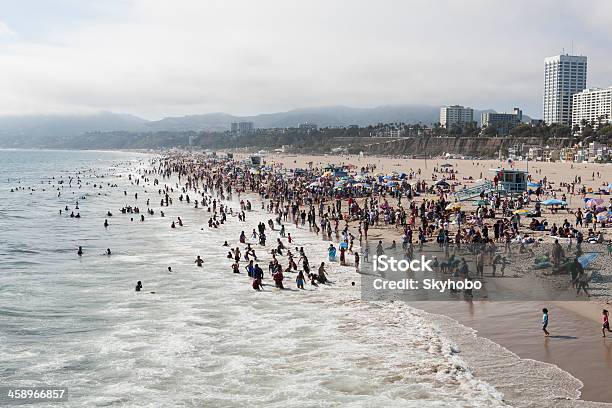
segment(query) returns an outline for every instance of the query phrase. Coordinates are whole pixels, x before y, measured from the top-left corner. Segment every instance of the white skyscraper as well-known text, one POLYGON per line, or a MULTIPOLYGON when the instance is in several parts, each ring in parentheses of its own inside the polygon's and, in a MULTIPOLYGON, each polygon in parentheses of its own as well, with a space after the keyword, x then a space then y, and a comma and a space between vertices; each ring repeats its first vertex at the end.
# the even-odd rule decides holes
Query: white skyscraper
POLYGON ((578 125, 582 129, 582 121, 584 120, 589 124, 593 123, 597 126, 604 123, 610 123, 612 120, 612 87, 603 89, 599 88, 586 89, 573 95, 572 116, 572 127, 578 125))
POLYGON ((468 107, 464 107, 459 105, 453 105, 440 108, 440 123, 442 127, 447 128, 451 127, 453 125, 461 125, 471 123, 473 120, 473 109, 468 107))
POLYGON ((572 103, 572 95, 586 89, 587 71, 587 56, 574 56, 566 54, 545 58, 545 75, 543 117, 546 124, 559 123, 567 125, 571 125, 572 103))

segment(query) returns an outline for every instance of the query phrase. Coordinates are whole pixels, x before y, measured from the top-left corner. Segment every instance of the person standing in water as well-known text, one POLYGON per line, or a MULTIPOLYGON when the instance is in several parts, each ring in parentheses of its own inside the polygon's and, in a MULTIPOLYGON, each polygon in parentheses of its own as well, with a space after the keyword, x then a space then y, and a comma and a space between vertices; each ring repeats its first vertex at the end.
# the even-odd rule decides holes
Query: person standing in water
POLYGON ((304 279, 305 281, 304 275, 302 271, 299 271, 297 276, 296 279, 296 284, 299 289, 304 289, 304 279))
POLYGON ((551 334, 547 331, 547 327, 549 322, 549 316, 547 307, 542 309, 543 314, 542 329, 546 337, 547 337, 551 334))
POLYGON ((135 290, 136 292, 140 292, 143 287, 141 281, 138 281, 136 285, 135 290))
POLYGON ((78 249, 77 254, 78 256, 82 256, 83 254, 82 246, 79 246, 78 249))
POLYGON ((604 309, 603 308, 602 315, 602 336, 605 337, 607 336, 605 334, 606 330, 611 333, 609 322, 609 314, 608 310, 604 309))

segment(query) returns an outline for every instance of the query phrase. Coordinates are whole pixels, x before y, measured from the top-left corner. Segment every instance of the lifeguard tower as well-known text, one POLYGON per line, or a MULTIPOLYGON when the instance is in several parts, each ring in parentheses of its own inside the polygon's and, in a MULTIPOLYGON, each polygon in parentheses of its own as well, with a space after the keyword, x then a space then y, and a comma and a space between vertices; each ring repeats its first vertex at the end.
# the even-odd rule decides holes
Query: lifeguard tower
POLYGON ((520 170, 512 169, 490 169, 497 177, 498 182, 497 185, 497 190, 505 191, 505 192, 513 194, 516 193, 521 193, 527 191, 527 178, 528 172, 520 170))
POLYGON ((528 172, 522 170, 512 169, 490 169, 494 174, 493 179, 497 178, 497 182, 490 180, 486 180, 476 185, 458 191, 454 194, 458 201, 465 201, 479 197, 481 193, 487 194, 493 192, 502 195, 510 195, 521 194, 527 190, 527 178, 528 172))

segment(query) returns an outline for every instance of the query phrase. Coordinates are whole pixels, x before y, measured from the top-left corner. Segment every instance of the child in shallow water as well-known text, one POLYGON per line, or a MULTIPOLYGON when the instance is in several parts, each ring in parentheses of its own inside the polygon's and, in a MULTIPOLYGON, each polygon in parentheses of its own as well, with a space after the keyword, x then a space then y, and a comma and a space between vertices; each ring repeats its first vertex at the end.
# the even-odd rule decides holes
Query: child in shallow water
POLYGON ((548 310, 547 308, 543 308, 542 310, 543 312, 543 316, 542 329, 546 337, 547 337, 551 334, 547 331, 547 328, 549 320, 548 310))

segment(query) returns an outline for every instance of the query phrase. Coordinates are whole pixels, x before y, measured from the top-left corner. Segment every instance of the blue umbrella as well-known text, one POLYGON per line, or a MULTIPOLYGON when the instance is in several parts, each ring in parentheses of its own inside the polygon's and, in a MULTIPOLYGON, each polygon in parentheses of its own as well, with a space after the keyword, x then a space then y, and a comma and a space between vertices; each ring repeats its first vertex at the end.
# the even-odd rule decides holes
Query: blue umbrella
POLYGON ((542 186, 538 183, 532 182, 528 182, 527 185, 528 187, 537 188, 542 186))
POLYGON ((546 206, 553 205, 564 205, 568 204, 564 201, 557 199, 547 199, 549 200, 542 201, 541 204, 546 206))
POLYGON ((596 253, 588 253, 579 257, 578 260, 581 265, 583 268, 587 268, 591 262, 592 263, 598 256, 599 255, 596 253))

